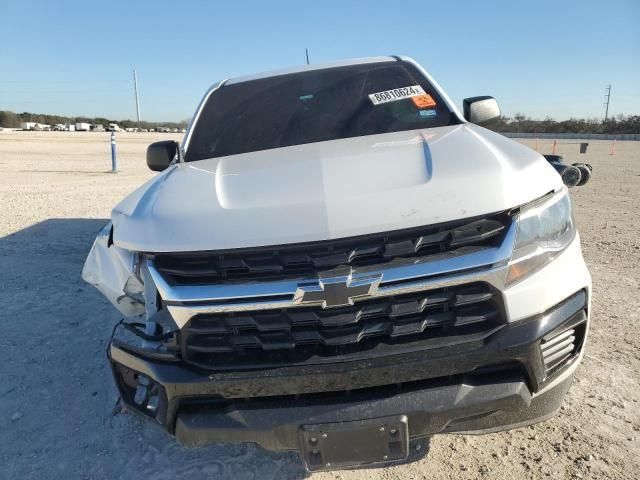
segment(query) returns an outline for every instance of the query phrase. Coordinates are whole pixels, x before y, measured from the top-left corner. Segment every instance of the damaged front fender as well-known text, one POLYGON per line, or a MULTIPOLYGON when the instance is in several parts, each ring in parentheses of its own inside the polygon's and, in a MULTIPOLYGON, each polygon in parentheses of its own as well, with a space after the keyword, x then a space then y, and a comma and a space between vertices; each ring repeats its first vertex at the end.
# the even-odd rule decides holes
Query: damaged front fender
POLYGON ((137 316, 145 313, 144 296, 144 285, 136 273, 138 257, 136 253, 120 248, 113 244, 113 226, 110 221, 99 233, 93 245, 85 262, 82 272, 82 279, 95 287, 125 316, 137 316))

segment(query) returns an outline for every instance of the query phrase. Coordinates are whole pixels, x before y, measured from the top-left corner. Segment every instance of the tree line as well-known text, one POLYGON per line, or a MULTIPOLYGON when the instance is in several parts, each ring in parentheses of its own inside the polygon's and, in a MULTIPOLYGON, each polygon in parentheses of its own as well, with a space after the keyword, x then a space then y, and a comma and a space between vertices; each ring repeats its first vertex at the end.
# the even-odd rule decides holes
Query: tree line
POLYGON ((87 117, 83 116, 73 117, 25 112, 21 113, 17 113, 9 111, 0 111, 0 127, 9 128, 20 128, 22 122, 33 122, 43 124, 47 124, 53 126, 57 124, 70 124, 81 123, 98 124, 102 125, 106 128, 110 123, 116 123, 122 128, 133 128, 138 127, 147 129, 160 127, 159 126, 171 128, 186 128, 188 121, 184 120, 179 122, 153 122, 141 121, 139 126, 137 121, 131 120, 116 120, 99 117, 87 117))
POLYGON ((489 128, 498 132, 523 133, 582 133, 605 134, 640 134, 640 115, 620 115, 604 120, 592 118, 588 119, 571 118, 567 120, 557 121, 549 117, 542 120, 537 120, 529 118, 522 114, 518 113, 512 117, 502 117, 493 125, 489 128))
MULTIPOLYGON (((549 117, 542 120, 531 119, 523 114, 518 113, 512 117, 502 117, 490 127, 493 131, 501 132, 524 133, 568 133, 623 134, 640 134, 640 115, 620 115, 610 118, 606 121, 594 118, 588 119, 571 118, 567 120, 557 121, 549 117)), ((122 128, 129 128, 138 127, 138 122, 131 120, 116 120, 99 117, 69 117, 25 112, 21 113, 16 113, 8 111, 0 111, 0 127, 9 128, 20 128, 22 122, 34 122, 52 125, 61 124, 73 124, 80 122, 94 124, 100 124, 106 127, 110 123, 116 123, 122 128)), ((160 126, 172 128, 183 128, 187 127, 188 119, 180 122, 140 122, 140 128, 156 128, 160 126)))

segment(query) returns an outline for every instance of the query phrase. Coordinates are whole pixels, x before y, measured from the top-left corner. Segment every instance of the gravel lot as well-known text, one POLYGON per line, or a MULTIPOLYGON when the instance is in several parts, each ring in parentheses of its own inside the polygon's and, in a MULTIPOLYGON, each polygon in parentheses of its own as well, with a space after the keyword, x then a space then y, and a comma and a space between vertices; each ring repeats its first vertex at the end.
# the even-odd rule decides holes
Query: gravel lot
MULTIPOLYGON (((0 293, 2 333, 0 337, 0 478, 234 478, 302 478, 305 473, 296 455, 268 453, 252 445, 215 445, 199 449, 183 449, 161 430, 114 409, 117 397, 105 356, 105 348, 112 326, 120 317, 105 299, 79 278, 83 261, 97 231, 105 224, 115 203, 152 175, 143 161, 146 145, 171 134, 118 134, 119 173, 111 175, 109 133, 0 132, 0 293)), ((560 151, 571 162, 581 160, 594 165, 594 176, 588 185, 572 190, 585 255, 593 277, 594 291, 591 328, 586 355, 560 414, 544 424, 486 436, 436 436, 419 462, 383 469, 314 474, 313 479, 478 478, 595 478, 636 479, 640 470, 640 336, 637 331, 640 324, 640 142, 617 142, 615 156, 609 156, 610 142, 590 142, 589 154, 578 156, 578 145, 560 145, 560 151)), ((550 153, 550 141, 540 141, 539 149, 550 153)))

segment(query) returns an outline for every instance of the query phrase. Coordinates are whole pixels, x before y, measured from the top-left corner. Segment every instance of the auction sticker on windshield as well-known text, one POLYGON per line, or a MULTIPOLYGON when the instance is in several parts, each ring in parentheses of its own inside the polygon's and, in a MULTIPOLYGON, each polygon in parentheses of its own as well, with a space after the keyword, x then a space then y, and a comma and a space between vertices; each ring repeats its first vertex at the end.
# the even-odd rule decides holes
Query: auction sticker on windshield
POLYGON ((402 87, 380 92, 374 93, 369 95, 370 100, 372 101, 373 105, 377 105, 413 97, 422 96, 426 95, 426 93, 420 85, 414 85, 412 86, 402 87))

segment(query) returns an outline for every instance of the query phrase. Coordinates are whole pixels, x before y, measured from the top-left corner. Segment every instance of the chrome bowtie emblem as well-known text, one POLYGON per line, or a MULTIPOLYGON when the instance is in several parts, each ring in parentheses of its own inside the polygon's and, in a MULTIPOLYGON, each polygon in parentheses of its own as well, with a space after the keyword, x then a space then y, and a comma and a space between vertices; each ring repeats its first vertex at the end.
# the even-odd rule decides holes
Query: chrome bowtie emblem
POLYGON ((373 296, 377 291, 383 274, 370 275, 354 277, 350 275, 322 278, 314 282, 299 284, 294 296, 294 304, 319 304, 323 308, 328 308, 353 305, 355 298, 359 298, 373 296))

